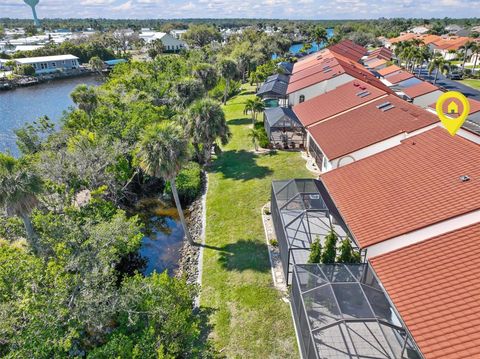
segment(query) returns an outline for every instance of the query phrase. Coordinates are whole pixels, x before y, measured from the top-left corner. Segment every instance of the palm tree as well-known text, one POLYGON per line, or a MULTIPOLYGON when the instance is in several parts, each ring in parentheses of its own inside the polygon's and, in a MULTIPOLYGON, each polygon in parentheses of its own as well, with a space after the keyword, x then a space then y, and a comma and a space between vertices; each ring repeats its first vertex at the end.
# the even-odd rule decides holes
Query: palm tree
POLYGON ((148 175, 159 178, 164 178, 170 182, 173 196, 185 234, 190 244, 194 244, 186 223, 176 187, 176 177, 181 169, 188 159, 188 141, 181 128, 173 122, 167 121, 151 125, 145 129, 139 142, 138 147, 138 154, 140 161, 140 166, 148 175))
POLYGON ((237 74, 237 65, 233 60, 226 58, 222 60, 221 59, 219 66, 220 75, 225 79, 225 87, 223 99, 223 104, 226 104, 227 97, 229 92, 230 82, 233 78, 234 79, 237 74))
POLYGON ((86 112, 89 117, 91 116, 93 112, 96 108, 98 104, 98 99, 96 91, 94 86, 89 86, 85 84, 80 84, 71 92, 70 96, 75 104, 79 107, 78 108, 86 112))
POLYGON ((474 75, 477 64, 478 59, 480 55, 480 43, 474 43, 471 48, 472 54, 475 55, 475 60, 473 66, 472 72, 474 75))
POLYGON ((190 106, 186 112, 187 122, 187 132, 190 134, 197 157, 201 163, 208 163, 211 157, 211 149, 216 140, 220 139, 223 145, 227 144, 230 137, 230 132, 226 122, 225 115, 219 103, 211 99, 205 98, 195 102, 190 106))
POLYGON ((450 69, 449 64, 449 62, 444 59, 441 55, 438 55, 433 58, 429 65, 428 70, 429 76, 436 69, 435 77, 434 80, 434 84, 436 84, 439 72, 446 73, 448 73, 449 69, 450 69))
POLYGON ((105 63, 98 56, 94 56, 89 60, 89 64, 92 70, 100 74, 102 74, 102 72, 105 67, 105 63))
POLYGON ((475 42, 469 41, 467 41, 461 48, 460 46, 460 51, 463 52, 462 72, 464 72, 465 65, 468 55, 469 52, 475 44, 475 42))
POLYGON ((252 142, 254 145, 255 151, 258 151, 258 141, 260 140, 261 136, 261 131, 258 129, 256 129, 254 128, 250 130, 248 134, 248 137, 251 138, 252 142))
POLYGON ((252 124, 255 125, 255 122, 257 118, 258 113, 259 113, 265 110, 265 105, 262 100, 258 97, 256 97, 252 99, 247 99, 245 105, 244 110, 244 114, 246 114, 250 112, 252 116, 252 124))
POLYGON ((328 35, 327 30, 323 27, 319 25, 315 27, 312 33, 312 36, 313 40, 316 42, 318 49, 320 45, 322 43, 327 43, 328 41, 328 35))
POLYGON ((27 240, 34 251, 38 249, 37 237, 35 233, 29 216, 32 210, 38 203, 37 197, 42 191, 42 182, 39 176, 25 163, 10 156, 0 153, 0 206, 4 207, 8 216, 17 216, 21 218, 24 223, 27 236, 27 240))

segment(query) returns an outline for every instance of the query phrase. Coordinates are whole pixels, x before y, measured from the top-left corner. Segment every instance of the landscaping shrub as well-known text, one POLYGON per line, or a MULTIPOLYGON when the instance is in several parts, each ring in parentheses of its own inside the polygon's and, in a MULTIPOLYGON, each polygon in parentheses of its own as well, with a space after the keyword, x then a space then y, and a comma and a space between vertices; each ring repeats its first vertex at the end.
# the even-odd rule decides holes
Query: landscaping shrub
POLYGON ((361 259, 360 254, 353 249, 351 245, 351 241, 347 238, 341 242, 341 244, 339 250, 340 252, 338 257, 337 260, 338 263, 360 263, 361 259))
MULTIPOLYGON (((179 196, 182 204, 186 205, 190 204, 200 195, 202 187, 201 174, 201 168, 199 164, 195 162, 189 162, 179 173, 176 178, 176 183, 179 196)), ((165 188, 165 192, 171 196, 171 189, 169 181, 165 188)))
POLYGON ((263 122, 256 122, 255 125, 255 129, 259 130, 261 134, 259 139, 258 141, 258 145, 262 148, 268 148, 270 144, 267 133, 266 133, 263 122))
POLYGON ((270 215, 271 213, 271 212, 270 208, 266 207, 264 209, 264 214, 266 215, 270 215))
POLYGON ((274 247, 278 247, 278 241, 274 238, 270 240, 270 245, 274 247))
POLYGON ((336 234, 332 229, 325 238, 325 249, 321 255, 321 262, 325 264, 331 264, 335 263, 336 255, 336 245, 338 238, 336 234))
POLYGON ((308 263, 320 263, 321 258, 322 254, 322 248, 321 246, 319 237, 317 236, 311 246, 311 249, 308 261, 308 263))

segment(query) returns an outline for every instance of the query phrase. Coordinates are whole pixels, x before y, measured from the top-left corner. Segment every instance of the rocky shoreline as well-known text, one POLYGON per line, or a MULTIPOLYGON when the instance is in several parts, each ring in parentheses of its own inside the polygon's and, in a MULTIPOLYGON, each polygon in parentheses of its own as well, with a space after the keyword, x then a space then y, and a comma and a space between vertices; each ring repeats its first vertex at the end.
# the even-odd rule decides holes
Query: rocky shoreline
POLYGON ((203 221, 203 198, 205 194, 207 186, 206 185, 206 173, 202 170, 202 188, 201 195, 189 206, 188 206, 186 211, 188 214, 186 218, 190 233, 193 239, 196 244, 192 246, 185 239, 180 252, 181 256, 178 264, 179 266, 175 273, 175 277, 182 277, 185 275, 189 284, 196 283, 199 275, 199 264, 200 244, 202 243, 203 221))

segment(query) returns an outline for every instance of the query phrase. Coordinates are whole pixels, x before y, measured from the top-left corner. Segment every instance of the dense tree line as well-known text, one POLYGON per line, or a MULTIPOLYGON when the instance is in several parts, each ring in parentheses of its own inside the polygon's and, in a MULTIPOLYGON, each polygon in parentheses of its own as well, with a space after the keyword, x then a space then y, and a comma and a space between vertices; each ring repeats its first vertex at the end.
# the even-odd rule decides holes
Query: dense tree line
POLYGON ((209 94, 225 78, 238 79, 236 65, 232 76, 214 65, 219 54, 198 49, 183 55, 162 55, 149 62, 132 62, 117 66, 105 84, 97 88, 81 85, 70 95, 77 106, 65 113, 60 129, 56 130, 49 118, 42 118, 17 131, 18 145, 22 155, 17 159, 5 154, 0 155, 0 207, 5 209, 0 218, 0 356, 5 357, 175 358, 210 357, 211 351, 201 337, 201 317, 193 309, 193 300, 197 289, 181 279, 170 278, 166 273, 145 277, 141 275, 142 261, 137 254, 142 236, 142 224, 136 216, 127 216, 125 210, 134 201, 152 188, 159 195, 166 185, 182 214, 182 203, 192 200, 198 192, 201 166, 209 162, 212 148, 229 140, 230 135, 221 106, 209 94), (189 189, 182 197, 179 185, 189 189))

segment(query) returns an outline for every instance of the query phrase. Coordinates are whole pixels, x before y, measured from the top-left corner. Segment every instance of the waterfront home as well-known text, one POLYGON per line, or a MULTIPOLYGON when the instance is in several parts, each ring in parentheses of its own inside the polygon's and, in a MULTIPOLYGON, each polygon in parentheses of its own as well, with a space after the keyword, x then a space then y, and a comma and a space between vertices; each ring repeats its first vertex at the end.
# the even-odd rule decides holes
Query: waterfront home
POLYGON ((34 67, 36 74, 44 74, 51 73, 59 71, 74 70, 79 68, 79 58, 75 56, 71 55, 56 55, 54 56, 33 57, 27 58, 19 58, 14 60, 17 65, 31 65, 34 67))
POLYGON ((459 135, 452 136, 440 126, 404 140, 399 145, 353 163, 321 175, 321 179, 333 201, 343 220, 347 224, 353 239, 359 248, 367 249, 367 258, 378 256, 472 224, 480 222, 480 165, 480 145, 459 135))
POLYGON ((386 88, 377 78, 362 65, 329 49, 325 49, 308 56, 294 64, 293 72, 290 78, 287 90, 288 100, 290 106, 294 106, 307 100, 332 90, 346 83, 356 79, 371 83, 380 88, 386 88))
POLYGON ((438 118, 433 114, 403 100, 394 95, 389 95, 365 103, 357 107, 308 128, 308 147, 310 151, 316 154, 316 163, 323 173, 332 170, 377 154, 388 149, 401 144, 403 140, 438 126, 438 118))
POLYGON ((177 52, 187 47, 184 41, 180 40, 169 34, 164 32, 146 31, 142 31, 139 35, 140 38, 144 40, 146 44, 148 44, 155 40, 161 40, 162 43, 166 52, 177 52))

